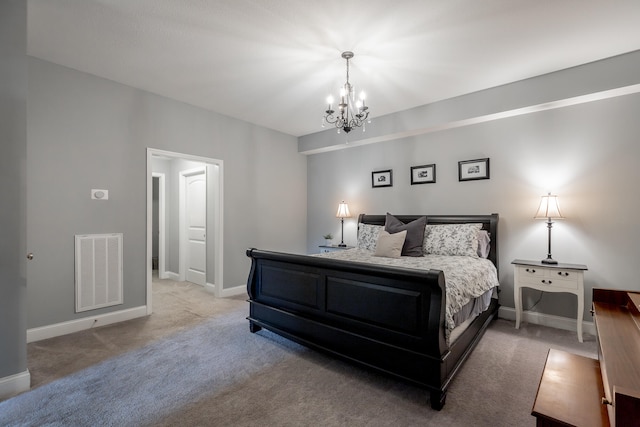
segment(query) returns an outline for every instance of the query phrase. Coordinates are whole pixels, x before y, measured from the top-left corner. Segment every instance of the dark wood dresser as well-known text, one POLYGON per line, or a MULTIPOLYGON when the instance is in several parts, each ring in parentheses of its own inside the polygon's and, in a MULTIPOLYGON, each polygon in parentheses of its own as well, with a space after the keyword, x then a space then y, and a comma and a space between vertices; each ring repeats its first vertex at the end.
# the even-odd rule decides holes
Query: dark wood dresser
POLYGON ((532 411, 537 420, 537 426, 640 426, 640 292, 602 289, 593 289, 593 315, 597 333, 598 353, 598 360, 552 349, 549 352, 532 411))

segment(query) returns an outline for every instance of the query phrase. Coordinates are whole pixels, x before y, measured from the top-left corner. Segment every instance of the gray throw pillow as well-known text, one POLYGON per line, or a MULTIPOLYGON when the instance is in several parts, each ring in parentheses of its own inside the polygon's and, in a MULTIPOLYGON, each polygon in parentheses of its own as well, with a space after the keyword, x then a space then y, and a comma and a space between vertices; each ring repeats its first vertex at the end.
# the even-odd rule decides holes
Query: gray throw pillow
POLYGON ((424 256, 423 249, 424 236, 427 219, 426 216, 421 217, 411 222, 406 224, 401 221, 389 213, 386 213, 385 230, 391 234, 406 230, 407 234, 405 240, 402 250, 402 255, 405 256, 420 257, 424 256))

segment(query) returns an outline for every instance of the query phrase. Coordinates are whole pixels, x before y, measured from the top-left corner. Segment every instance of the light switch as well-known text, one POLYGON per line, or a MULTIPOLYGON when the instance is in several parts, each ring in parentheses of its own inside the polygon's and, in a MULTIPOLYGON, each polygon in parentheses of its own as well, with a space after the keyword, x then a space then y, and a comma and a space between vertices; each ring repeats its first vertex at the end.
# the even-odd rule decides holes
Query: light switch
POLYGON ((100 189, 92 189, 91 192, 91 198, 97 200, 108 200, 109 196, 108 195, 108 190, 100 189))

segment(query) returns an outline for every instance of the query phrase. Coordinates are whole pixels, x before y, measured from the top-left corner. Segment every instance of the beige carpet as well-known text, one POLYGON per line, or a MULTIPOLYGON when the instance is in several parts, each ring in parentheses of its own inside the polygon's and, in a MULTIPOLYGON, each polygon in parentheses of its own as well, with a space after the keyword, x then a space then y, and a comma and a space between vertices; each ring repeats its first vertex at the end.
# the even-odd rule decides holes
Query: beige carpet
POLYGON ((161 281, 154 284, 155 314, 148 318, 135 320, 40 342, 29 345, 29 368, 36 383, 32 391, 0 403, 0 425, 17 426, 89 426, 102 425, 125 426, 401 426, 535 426, 535 419, 529 415, 548 348, 557 348, 595 357, 595 338, 585 334, 585 344, 578 343, 575 333, 526 324, 518 331, 510 320, 494 321, 450 387, 446 405, 442 411, 431 410, 426 391, 389 377, 357 367, 300 346, 267 331, 251 334, 246 319, 248 305, 243 298, 216 299, 194 285, 161 281))
POLYGON ((27 350, 32 389, 128 351, 142 347, 152 342, 198 324, 209 318, 220 317, 237 308, 240 301, 246 300, 247 296, 243 295, 232 298, 216 298, 201 286, 190 283, 158 279, 154 273, 152 303, 153 315, 141 318, 28 344, 27 350))

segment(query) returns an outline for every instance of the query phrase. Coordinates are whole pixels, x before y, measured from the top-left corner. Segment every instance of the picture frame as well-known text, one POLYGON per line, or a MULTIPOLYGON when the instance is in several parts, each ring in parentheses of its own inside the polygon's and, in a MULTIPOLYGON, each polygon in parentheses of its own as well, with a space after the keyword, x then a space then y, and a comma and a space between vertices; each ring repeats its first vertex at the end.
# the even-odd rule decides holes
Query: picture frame
POLYGON ((392 171, 390 168, 389 170, 375 171, 372 172, 372 188, 386 187, 390 187, 393 185, 392 178, 392 171))
POLYGON ((490 158, 482 158, 484 159, 479 159, 460 161, 458 163, 459 181, 466 181, 490 179, 490 158))
POLYGON ((410 168, 411 178, 411 185, 421 184, 436 183, 436 164, 429 164, 427 165, 414 166, 410 168))

